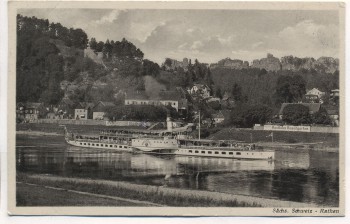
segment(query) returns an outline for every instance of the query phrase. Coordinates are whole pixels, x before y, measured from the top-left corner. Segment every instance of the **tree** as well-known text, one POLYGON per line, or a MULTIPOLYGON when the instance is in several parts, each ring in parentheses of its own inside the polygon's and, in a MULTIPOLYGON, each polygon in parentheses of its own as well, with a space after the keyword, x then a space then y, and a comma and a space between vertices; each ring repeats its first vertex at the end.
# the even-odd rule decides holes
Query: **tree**
POLYGON ((251 105, 253 106, 249 106, 245 112, 243 117, 244 119, 244 125, 247 127, 253 127, 254 124, 264 124, 272 118, 272 108, 269 107, 265 105, 251 105))
POLYGON ((320 110, 313 114, 313 123, 318 124, 328 125, 332 124, 332 121, 328 114, 326 109, 322 107, 321 106, 320 110))
POLYGON ((304 79, 304 78, 299 75, 291 76, 287 76, 283 75, 278 78, 276 85, 276 105, 278 105, 282 103, 291 103, 301 101, 301 100, 304 94, 305 96, 306 90, 306 83, 304 79))
POLYGON ((111 58, 112 54, 112 51, 113 47, 109 40, 107 39, 106 43, 105 43, 102 51, 104 56, 104 58, 111 58))
POLYGON ((244 101, 244 96, 243 98, 241 87, 236 83, 235 82, 231 91, 233 98, 235 102, 240 102, 244 101))
POLYGON ((158 77, 160 72, 160 68, 158 64, 146 59, 144 59, 143 62, 142 71, 142 75, 145 76, 149 75, 154 77, 158 77))
POLYGON ((85 49, 87 46, 88 41, 87 34, 81 29, 70 29, 70 33, 69 34, 71 45, 77 48, 81 49, 85 49))
POLYGON ((311 123, 311 118, 309 114, 309 108, 301 104, 289 104, 284 107, 282 114, 283 115, 282 120, 288 124, 297 125, 303 124, 307 124, 311 123))
POLYGON ((222 97, 222 92, 220 87, 219 86, 216 90, 215 95, 217 97, 221 99, 222 99, 223 95, 222 97))
POLYGON ((166 66, 171 67, 172 63, 172 60, 170 58, 166 58, 164 63, 166 66))
POLYGON ((89 43, 90 48, 94 50, 96 50, 97 46, 97 42, 95 38, 93 37, 92 37, 89 43))

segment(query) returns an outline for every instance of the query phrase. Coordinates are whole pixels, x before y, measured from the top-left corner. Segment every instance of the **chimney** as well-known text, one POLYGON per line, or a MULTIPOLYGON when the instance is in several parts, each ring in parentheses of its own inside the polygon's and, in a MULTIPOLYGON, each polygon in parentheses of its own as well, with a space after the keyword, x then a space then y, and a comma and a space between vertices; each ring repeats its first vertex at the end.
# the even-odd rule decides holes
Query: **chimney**
POLYGON ((167 131, 172 132, 173 128, 173 126, 172 121, 170 116, 168 115, 166 120, 167 122, 167 131))

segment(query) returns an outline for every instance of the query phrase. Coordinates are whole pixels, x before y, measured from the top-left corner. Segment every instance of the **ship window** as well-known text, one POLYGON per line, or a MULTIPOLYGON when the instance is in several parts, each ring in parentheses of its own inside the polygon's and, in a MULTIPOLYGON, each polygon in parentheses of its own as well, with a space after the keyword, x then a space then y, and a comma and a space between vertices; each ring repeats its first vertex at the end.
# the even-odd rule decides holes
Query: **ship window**
POLYGON ((105 143, 105 147, 108 147, 107 143, 106 145, 105 143))
POLYGON ((110 145, 110 147, 113 147, 113 145, 110 145))
POLYGON ((90 143, 87 144, 90 146, 90 143))
POLYGON ((82 145, 82 143, 79 144, 82 145))
POLYGON ((236 155, 241 155, 241 152, 236 152, 236 155))
POLYGON ((122 146, 119 146, 119 148, 122 148, 122 146))
POLYGON ((215 151, 215 154, 219 154, 219 152, 215 151))
POLYGON ((212 154, 212 151, 208 151, 208 154, 212 154))
POLYGON ((96 146, 99 146, 99 144, 96 144, 96 146))
POLYGON ((229 152, 229 155, 233 155, 233 152, 229 152))
POLYGON ((125 145, 124 148, 127 148, 125 145))
POLYGON ((197 149, 195 152, 196 153, 198 153, 197 149))
POLYGON ((222 154, 226 154, 226 152, 222 152, 222 154))
POLYGON ((86 143, 83 144, 86 145, 86 143))
POLYGON ((94 144, 91 145, 94 146, 94 144))
POLYGON ((116 148, 119 146, 115 145, 115 149, 116 148))
POLYGON ((192 153, 192 150, 189 150, 189 153, 192 153))
POLYGON ((205 151, 201 151, 202 154, 205 154, 205 151))

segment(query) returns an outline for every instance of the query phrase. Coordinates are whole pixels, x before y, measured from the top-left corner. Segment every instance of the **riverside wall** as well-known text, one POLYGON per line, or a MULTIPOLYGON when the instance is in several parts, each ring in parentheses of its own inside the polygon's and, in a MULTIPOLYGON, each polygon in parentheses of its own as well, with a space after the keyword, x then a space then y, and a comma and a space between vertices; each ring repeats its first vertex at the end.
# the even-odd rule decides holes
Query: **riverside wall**
POLYGON ((286 126, 274 125, 261 125, 263 126, 258 125, 253 127, 254 130, 276 131, 298 132, 305 132, 332 133, 339 133, 339 127, 318 126, 292 126, 284 125, 286 126))
POLYGON ((33 123, 46 123, 64 125, 93 125, 112 126, 130 126, 149 127, 155 124, 156 124, 156 122, 152 122, 132 121, 114 121, 94 120, 89 119, 87 120, 83 120, 63 119, 40 119, 30 122, 33 123))

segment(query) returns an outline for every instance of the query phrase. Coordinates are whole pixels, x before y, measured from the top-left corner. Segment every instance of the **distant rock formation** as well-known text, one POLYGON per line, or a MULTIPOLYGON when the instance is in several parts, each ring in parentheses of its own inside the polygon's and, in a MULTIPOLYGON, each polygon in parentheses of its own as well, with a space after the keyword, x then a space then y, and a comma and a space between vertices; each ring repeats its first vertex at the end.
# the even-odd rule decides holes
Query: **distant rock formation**
POLYGON ((255 68, 264 69, 268 71, 288 70, 297 71, 301 69, 309 70, 313 69, 319 72, 333 73, 339 69, 339 60, 331 57, 321 57, 316 60, 312 57, 300 58, 292 56, 285 56, 280 59, 276 58, 271 54, 267 54, 267 57, 265 58, 253 60, 252 65, 251 63, 250 67, 248 62, 237 59, 231 60, 233 59, 227 58, 223 59, 216 63, 210 65, 210 68, 222 68, 237 69, 250 68, 248 67, 255 68))
POLYGON ((259 60, 258 59, 254 60, 251 66, 251 67, 255 68, 264 69, 268 71, 274 71, 281 70, 281 64, 279 59, 275 57, 271 54, 268 53, 267 56, 267 58, 263 58, 259 60))
POLYGON ((178 61, 174 59, 168 58, 166 58, 165 62, 161 65, 164 66, 165 70, 169 71, 170 70, 174 70, 181 67, 182 68, 186 71, 187 71, 189 64, 189 60, 188 58, 184 58, 183 61, 178 61))
POLYGON ((104 65, 104 67, 106 67, 103 62, 103 56, 102 52, 98 52, 97 55, 90 47, 86 47, 88 48, 84 49, 84 57, 90 58, 91 59, 96 63, 104 65))
POLYGON ((315 63, 314 65, 316 70, 318 71, 322 71, 332 73, 339 69, 339 59, 335 59, 331 57, 320 57, 315 63))
POLYGON ((226 58, 221 60, 216 64, 211 64, 210 67, 223 67, 233 69, 238 69, 249 68, 249 63, 248 61, 244 61, 237 59, 226 58))

